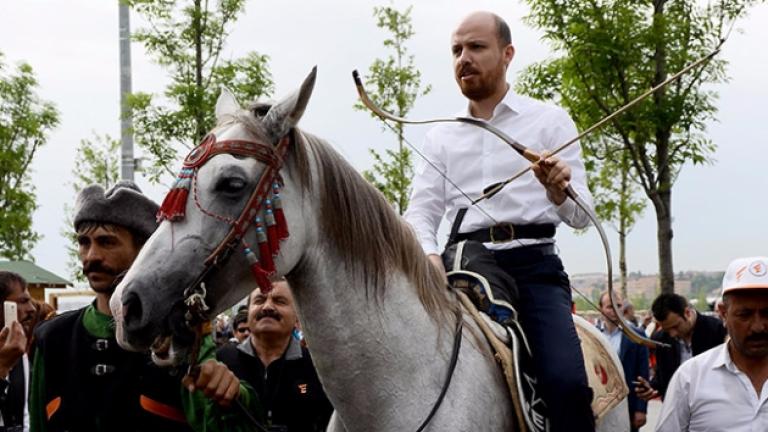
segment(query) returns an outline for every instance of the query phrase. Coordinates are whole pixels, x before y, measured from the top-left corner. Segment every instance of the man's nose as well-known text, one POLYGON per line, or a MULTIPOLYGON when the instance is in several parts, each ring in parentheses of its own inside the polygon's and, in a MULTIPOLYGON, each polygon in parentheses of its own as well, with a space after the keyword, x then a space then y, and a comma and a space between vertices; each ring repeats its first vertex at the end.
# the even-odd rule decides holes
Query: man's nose
POLYGON ((102 249, 95 245, 90 245, 92 246, 88 247, 83 256, 83 260, 88 262, 101 260, 102 256, 102 249))
POLYGON ((753 321, 751 327, 750 325, 750 330, 755 333, 764 333, 768 331, 768 317, 758 316, 753 321))
POLYGON ((32 302, 28 302, 23 304, 22 303, 21 309, 20 307, 22 313, 21 316, 25 318, 29 317, 30 316, 35 312, 35 307, 30 303, 32 302))

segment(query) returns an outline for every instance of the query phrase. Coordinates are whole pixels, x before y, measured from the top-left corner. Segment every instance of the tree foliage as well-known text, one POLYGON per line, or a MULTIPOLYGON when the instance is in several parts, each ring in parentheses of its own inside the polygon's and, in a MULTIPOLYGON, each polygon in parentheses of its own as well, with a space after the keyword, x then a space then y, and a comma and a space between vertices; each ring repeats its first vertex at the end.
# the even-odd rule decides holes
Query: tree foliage
MULTIPOLYGON (((583 130, 690 63, 702 57, 714 49, 734 21, 743 16, 755 0, 724 0, 706 3, 693 0, 596 0, 592 1, 526 0, 532 9, 526 21, 542 30, 559 57, 531 65, 521 76, 519 87, 538 97, 556 100, 567 108, 583 130)), ((706 123, 715 119, 717 94, 705 84, 726 81, 725 60, 715 58, 647 99, 582 142, 587 157, 604 164, 610 172, 618 173, 615 163, 627 154, 633 179, 651 202, 656 213, 660 282, 662 292, 672 292, 674 288, 671 199, 673 186, 684 165, 708 163, 716 146, 706 135, 706 123)))
POLYGON ((40 237, 32 228, 32 215, 37 206, 34 186, 30 182, 31 164, 36 153, 46 142, 49 132, 59 124, 59 115, 54 105, 39 98, 36 93, 38 83, 31 66, 25 63, 19 64, 13 72, 9 72, 0 53, 0 210, 0 256, 12 260, 31 259, 30 252, 40 237))
MULTIPOLYGON (((94 184, 100 184, 106 191, 116 184, 120 179, 120 140, 113 138, 106 134, 102 136, 94 134, 93 139, 82 139, 78 147, 72 174, 75 180, 72 185, 75 196, 85 187, 94 184)), ((73 280, 84 282, 85 278, 81 270, 81 264, 79 259, 77 241, 73 226, 74 216, 72 207, 65 203, 64 209, 65 219, 61 235, 68 239, 67 247, 67 267, 73 280)))
MULTIPOLYGON (((375 89, 371 98, 379 107, 400 117, 406 117, 413 106, 417 97, 427 94, 431 89, 429 85, 422 88, 421 74, 414 64, 414 56, 408 53, 406 42, 415 34, 411 21, 412 6, 402 12, 388 5, 387 7, 374 7, 374 16, 377 20, 376 26, 387 31, 388 35, 382 44, 392 52, 385 59, 377 59, 370 65, 368 74, 365 78, 367 85, 375 89)), ((386 150, 384 156, 370 148, 375 163, 372 170, 363 171, 364 177, 382 192, 386 198, 401 215, 407 209, 413 174, 413 166, 410 150, 404 146, 403 125, 397 122, 392 128, 397 137, 398 143, 397 150, 386 150)), ((368 110, 359 102, 354 105, 357 110, 368 110)), ((375 114, 371 113, 372 117, 378 118, 375 114)))
POLYGON ((197 144, 206 133, 215 126, 214 107, 221 86, 226 86, 243 102, 270 95, 273 89, 273 82, 268 67, 268 56, 251 52, 240 58, 223 60, 222 53, 231 27, 244 9, 245 0, 200 1, 128 0, 129 4, 148 22, 148 26, 137 31, 134 35, 135 40, 142 43, 155 61, 167 71, 170 81, 162 95, 138 92, 131 95, 128 102, 133 114, 135 138, 138 144, 151 155, 151 162, 143 168, 150 180, 157 181, 163 173, 177 174, 173 171, 181 150, 186 152, 197 144))

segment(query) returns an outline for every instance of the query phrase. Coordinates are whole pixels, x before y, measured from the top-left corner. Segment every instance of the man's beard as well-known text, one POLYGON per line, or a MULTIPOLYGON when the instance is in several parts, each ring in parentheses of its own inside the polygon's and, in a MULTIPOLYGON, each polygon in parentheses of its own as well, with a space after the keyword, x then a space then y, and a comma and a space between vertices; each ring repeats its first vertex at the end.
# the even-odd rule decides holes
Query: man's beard
POLYGON ((497 83, 500 82, 505 74, 505 70, 503 65, 499 65, 499 67, 483 75, 476 75, 476 82, 472 83, 461 80, 461 75, 467 70, 471 72, 478 72, 473 68, 469 67, 463 68, 457 73, 457 81, 464 96, 473 101, 482 101, 492 96, 497 90, 497 83))

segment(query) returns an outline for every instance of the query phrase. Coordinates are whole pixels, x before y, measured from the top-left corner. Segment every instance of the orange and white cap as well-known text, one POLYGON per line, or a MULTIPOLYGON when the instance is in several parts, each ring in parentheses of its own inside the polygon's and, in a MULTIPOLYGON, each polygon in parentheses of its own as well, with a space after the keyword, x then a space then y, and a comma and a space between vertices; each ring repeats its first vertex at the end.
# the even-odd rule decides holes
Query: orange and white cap
POLYGON ((754 257, 738 258, 731 262, 723 278, 722 295, 738 290, 762 288, 768 290, 768 257, 758 256, 754 257))

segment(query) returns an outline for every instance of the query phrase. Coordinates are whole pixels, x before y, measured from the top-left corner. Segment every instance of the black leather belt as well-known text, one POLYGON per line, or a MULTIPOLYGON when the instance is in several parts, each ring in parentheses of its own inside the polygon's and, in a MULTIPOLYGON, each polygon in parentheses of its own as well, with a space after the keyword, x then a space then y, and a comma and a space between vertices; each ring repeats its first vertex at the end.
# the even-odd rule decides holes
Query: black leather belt
POLYGON ((457 241, 470 240, 477 241, 483 243, 502 243, 517 239, 534 239, 551 238, 555 236, 556 228, 554 224, 537 224, 517 225, 509 223, 504 223, 494 226, 467 233, 459 233, 456 238, 457 241))

